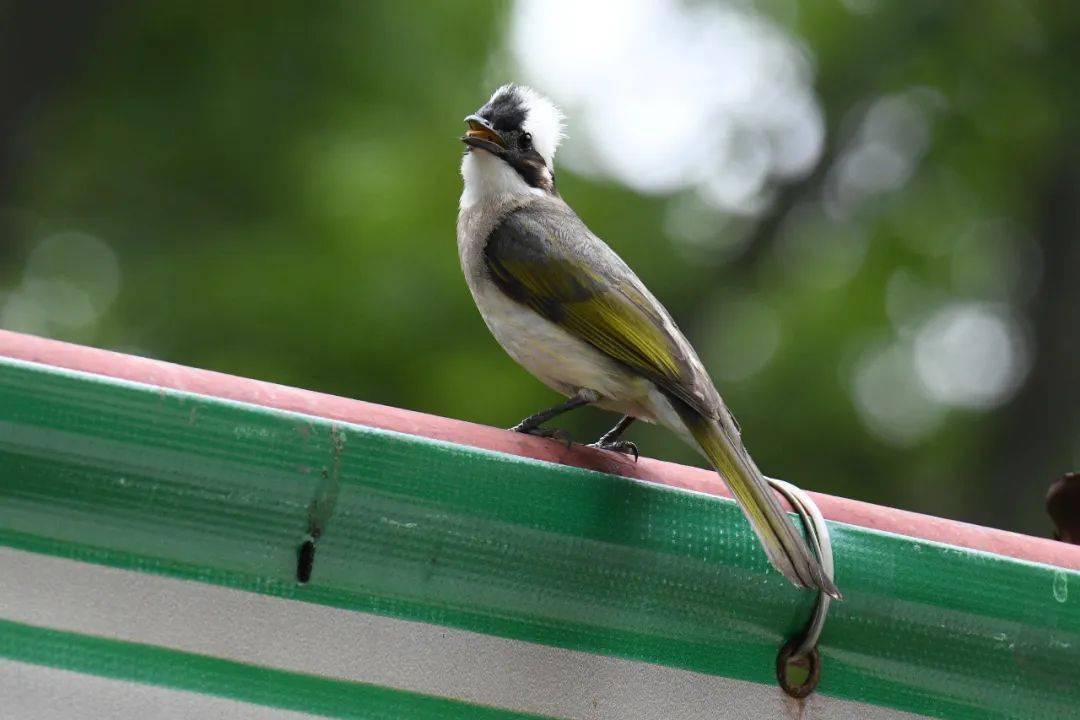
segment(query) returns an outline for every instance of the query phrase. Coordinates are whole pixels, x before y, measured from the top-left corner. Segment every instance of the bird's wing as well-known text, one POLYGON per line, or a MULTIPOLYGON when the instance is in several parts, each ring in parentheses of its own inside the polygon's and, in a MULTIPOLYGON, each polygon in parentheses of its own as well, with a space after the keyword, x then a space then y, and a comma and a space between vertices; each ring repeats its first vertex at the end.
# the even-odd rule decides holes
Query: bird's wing
POLYGON ((735 421, 724 406, 694 352, 661 305, 614 252, 595 237, 569 209, 552 201, 538 207, 530 205, 509 214, 488 237, 482 256, 492 279, 501 291, 658 386, 670 399, 686 428, 727 483, 759 537, 772 563, 796 585, 820 587, 835 597, 840 595, 794 526, 742 444, 735 421))
POLYGON ((693 350, 664 309, 629 268, 568 209, 549 204, 541 210, 528 206, 511 213, 493 230, 486 242, 482 257, 493 281, 502 292, 546 318, 686 403, 704 417, 718 417, 723 405, 693 350))

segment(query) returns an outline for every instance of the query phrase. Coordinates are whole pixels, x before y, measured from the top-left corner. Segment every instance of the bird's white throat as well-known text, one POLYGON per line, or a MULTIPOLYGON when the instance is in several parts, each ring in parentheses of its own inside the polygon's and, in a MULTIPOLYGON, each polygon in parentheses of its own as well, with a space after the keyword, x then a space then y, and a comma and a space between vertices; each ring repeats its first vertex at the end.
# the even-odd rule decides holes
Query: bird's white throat
POLYGON ((528 185, 516 171, 501 159, 484 150, 474 149, 464 155, 461 168, 464 186, 459 205, 460 209, 465 209, 477 203, 515 195, 530 194, 547 195, 544 190, 528 185))

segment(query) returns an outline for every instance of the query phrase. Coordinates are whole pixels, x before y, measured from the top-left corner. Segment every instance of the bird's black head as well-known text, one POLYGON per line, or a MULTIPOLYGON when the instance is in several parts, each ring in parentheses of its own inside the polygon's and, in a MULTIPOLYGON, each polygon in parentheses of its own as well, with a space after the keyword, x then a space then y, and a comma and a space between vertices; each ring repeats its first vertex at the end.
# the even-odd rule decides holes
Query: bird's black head
POLYGON ((516 85, 507 85, 498 89, 487 103, 465 119, 469 130, 461 139, 467 146, 466 152, 486 151, 505 162, 531 187, 554 193, 553 158, 562 132, 562 115, 550 101, 527 87, 516 85))

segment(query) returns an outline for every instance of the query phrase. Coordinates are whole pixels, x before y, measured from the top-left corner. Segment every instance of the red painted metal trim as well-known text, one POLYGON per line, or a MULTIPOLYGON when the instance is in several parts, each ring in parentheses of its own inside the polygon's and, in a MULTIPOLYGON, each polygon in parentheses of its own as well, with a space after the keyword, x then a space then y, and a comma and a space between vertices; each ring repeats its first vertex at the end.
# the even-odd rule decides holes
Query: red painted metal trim
MULTIPOLYGON (((421 436, 568 465, 593 469, 694 491, 730 497, 730 493, 714 472, 643 457, 637 464, 622 456, 577 445, 567 448, 561 443, 494 428, 240 377, 0 330, 0 356, 248 403, 421 436)), ((1080 546, 925 515, 817 493, 810 493, 826 518, 850 524, 1046 564, 1080 570, 1080 546)))

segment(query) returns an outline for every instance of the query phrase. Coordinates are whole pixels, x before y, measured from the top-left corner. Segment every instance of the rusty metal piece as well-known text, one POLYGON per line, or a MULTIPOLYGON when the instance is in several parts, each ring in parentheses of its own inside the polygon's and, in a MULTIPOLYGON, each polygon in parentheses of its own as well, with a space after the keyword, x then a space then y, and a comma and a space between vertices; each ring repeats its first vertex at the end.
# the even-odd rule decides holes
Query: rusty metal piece
POLYGON ((821 665, 820 656, 816 647, 801 655, 796 654, 803 638, 796 636, 783 645, 778 653, 776 663, 776 674, 779 685, 789 696, 798 699, 804 699, 814 692, 819 683, 821 665))
POLYGON ((1051 485, 1047 492, 1046 503, 1046 509, 1056 527, 1055 539, 1068 543, 1080 545, 1080 472, 1072 472, 1066 474, 1051 485))

